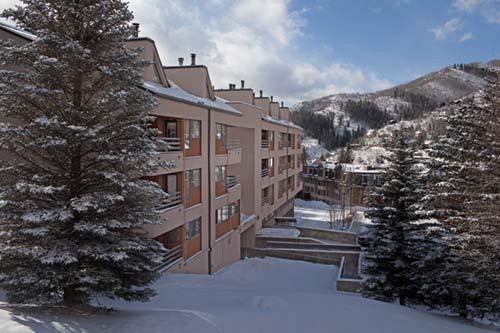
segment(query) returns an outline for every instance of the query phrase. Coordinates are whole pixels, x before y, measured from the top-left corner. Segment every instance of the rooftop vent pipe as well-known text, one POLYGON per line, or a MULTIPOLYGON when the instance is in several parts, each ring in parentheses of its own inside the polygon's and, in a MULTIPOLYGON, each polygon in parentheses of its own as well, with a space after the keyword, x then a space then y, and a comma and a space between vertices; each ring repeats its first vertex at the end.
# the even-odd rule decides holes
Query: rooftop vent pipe
POLYGON ((195 66, 196 64, 196 55, 197 54, 193 53, 191 55, 191 66, 195 66))
POLYGON ((245 87, 245 81, 243 80, 241 80, 241 89, 244 89, 245 87))
POLYGON ((183 57, 179 57, 178 60, 179 66, 183 66, 184 60, 184 58, 183 57))
POLYGON ((284 106, 284 102, 282 100, 281 105, 282 109, 284 106))
POLYGON ((263 96, 263 91, 261 90, 258 92, 260 93, 259 97, 262 98, 263 96))
POLYGON ((270 99, 272 103, 273 101, 273 96, 270 96, 270 99))

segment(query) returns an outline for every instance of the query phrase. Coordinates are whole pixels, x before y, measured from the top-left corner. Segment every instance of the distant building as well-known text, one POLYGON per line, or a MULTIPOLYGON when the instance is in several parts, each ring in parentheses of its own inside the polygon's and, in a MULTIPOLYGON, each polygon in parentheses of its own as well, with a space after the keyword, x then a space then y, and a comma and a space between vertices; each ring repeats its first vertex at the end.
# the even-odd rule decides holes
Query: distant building
POLYGON ((302 198, 308 200, 316 200, 323 201, 330 204, 339 204, 346 208, 366 205, 366 198, 368 193, 376 186, 381 185, 382 181, 381 174, 381 170, 373 169, 369 167, 350 164, 345 164, 326 162, 318 160, 314 160, 305 164, 303 170, 303 190, 301 194, 302 198))

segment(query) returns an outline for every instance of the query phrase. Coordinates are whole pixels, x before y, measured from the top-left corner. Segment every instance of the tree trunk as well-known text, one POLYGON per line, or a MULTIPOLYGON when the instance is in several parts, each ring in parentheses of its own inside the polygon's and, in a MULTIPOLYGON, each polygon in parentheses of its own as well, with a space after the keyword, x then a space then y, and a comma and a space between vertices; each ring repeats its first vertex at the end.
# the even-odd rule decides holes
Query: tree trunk
POLYGON ((460 301, 459 306, 459 316, 462 318, 468 318, 467 303, 464 301, 460 301))
POLYGON ((63 298, 63 302, 65 306, 73 306, 82 305, 84 304, 83 297, 82 293, 73 289, 65 288, 63 291, 64 295, 63 298))

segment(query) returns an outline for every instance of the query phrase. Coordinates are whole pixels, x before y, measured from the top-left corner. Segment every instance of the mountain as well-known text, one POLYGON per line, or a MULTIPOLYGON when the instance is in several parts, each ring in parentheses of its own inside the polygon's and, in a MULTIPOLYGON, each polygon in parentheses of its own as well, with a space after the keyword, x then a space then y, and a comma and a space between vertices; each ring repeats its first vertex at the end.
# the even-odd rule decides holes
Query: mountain
POLYGON ((428 74, 406 83, 384 90, 373 93, 363 93, 335 94, 309 101, 301 102, 293 107, 292 120, 305 129, 307 135, 317 139, 329 149, 334 149, 342 146, 364 135, 368 130, 382 127, 387 124, 399 121, 418 118, 452 101, 469 95, 483 88, 487 83, 488 79, 493 78, 492 71, 500 71, 500 60, 493 60, 487 63, 456 64, 428 74))

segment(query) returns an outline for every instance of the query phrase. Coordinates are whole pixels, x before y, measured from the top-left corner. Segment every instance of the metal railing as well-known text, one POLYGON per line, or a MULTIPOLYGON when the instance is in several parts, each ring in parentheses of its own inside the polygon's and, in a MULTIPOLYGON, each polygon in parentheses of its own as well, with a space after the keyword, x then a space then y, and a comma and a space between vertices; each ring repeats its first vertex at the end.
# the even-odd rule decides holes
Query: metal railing
POLYGON ((267 140, 262 140, 261 147, 262 148, 268 149, 269 147, 269 141, 267 140))
POLYGON ((178 138, 159 137, 156 139, 160 142, 163 147, 161 147, 160 151, 163 152, 176 152, 181 151, 181 140, 182 139, 178 138))
POLYGON ((228 189, 233 188, 239 185, 240 185, 240 178, 237 176, 227 176, 226 181, 226 185, 228 189))
POLYGON ((228 139, 225 144, 225 148, 228 150, 232 150, 241 148, 240 141, 239 139, 228 139))
POLYGON ((261 202, 261 206, 263 207, 269 204, 269 198, 267 197, 262 197, 261 202))
POLYGON ((269 170, 267 167, 266 169, 262 169, 261 174, 262 178, 269 176, 269 170))
POLYGON ((169 193, 167 198, 162 202, 158 208, 158 211, 162 212, 174 207, 182 204, 181 192, 175 192, 173 193, 169 193))
POLYGON ((183 253, 182 252, 182 244, 180 244, 170 249, 169 248, 165 254, 164 252, 164 259, 162 263, 156 268, 157 270, 166 269, 174 263, 182 258, 183 253))

